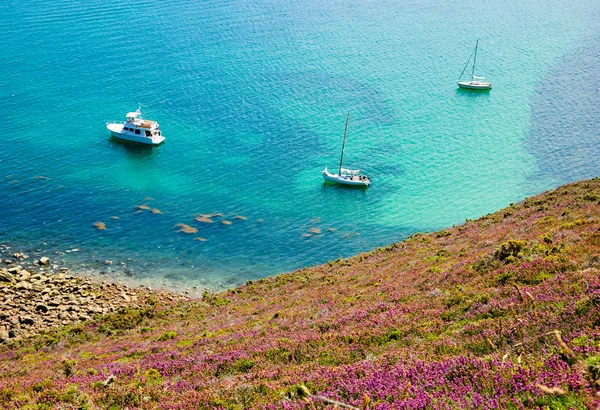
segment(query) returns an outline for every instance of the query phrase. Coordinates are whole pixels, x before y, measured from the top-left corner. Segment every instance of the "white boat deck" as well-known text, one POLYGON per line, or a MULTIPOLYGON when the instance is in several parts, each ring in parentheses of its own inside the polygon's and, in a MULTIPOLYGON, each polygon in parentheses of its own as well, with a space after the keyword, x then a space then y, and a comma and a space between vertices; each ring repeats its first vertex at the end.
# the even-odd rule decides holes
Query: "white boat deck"
POLYGON ((489 90, 492 88, 492 84, 488 82, 476 81, 458 81, 457 83, 460 88, 476 90, 489 90))
POLYGON ((336 183, 344 185, 355 186, 359 186, 366 187, 370 186, 371 181, 369 177, 365 175, 359 174, 332 174, 325 168, 322 174, 324 180, 330 182, 336 183))
POLYGON ((117 122, 107 123, 107 128, 113 137, 122 140, 134 142, 149 145, 157 145, 163 142, 165 138, 159 128, 159 124, 155 121, 142 119, 139 107, 138 110, 127 114, 127 121, 123 123, 117 122))

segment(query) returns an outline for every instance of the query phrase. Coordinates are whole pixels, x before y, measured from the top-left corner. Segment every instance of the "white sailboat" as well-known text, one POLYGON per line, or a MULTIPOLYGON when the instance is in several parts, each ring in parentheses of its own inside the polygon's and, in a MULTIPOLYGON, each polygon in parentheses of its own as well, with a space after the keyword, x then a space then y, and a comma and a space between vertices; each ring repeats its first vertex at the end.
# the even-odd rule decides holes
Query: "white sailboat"
POLYGON ((491 82, 485 81, 485 77, 475 76, 475 68, 477 55, 478 43, 479 40, 477 40, 475 48, 469 59, 466 64, 457 82, 458 86, 463 89, 478 90, 491 90, 492 86, 491 82), (470 80, 464 81, 460 80, 466 70, 472 57, 473 58, 472 75, 470 80))
POLYGON ((323 179, 328 182, 336 183, 344 185, 353 186, 366 187, 370 186, 371 181, 369 177, 361 173, 361 170, 355 170, 344 168, 342 167, 344 150, 349 117, 349 113, 348 112, 345 128, 343 141, 340 160, 339 170, 337 174, 331 173, 328 170, 327 165, 322 173, 323 179))

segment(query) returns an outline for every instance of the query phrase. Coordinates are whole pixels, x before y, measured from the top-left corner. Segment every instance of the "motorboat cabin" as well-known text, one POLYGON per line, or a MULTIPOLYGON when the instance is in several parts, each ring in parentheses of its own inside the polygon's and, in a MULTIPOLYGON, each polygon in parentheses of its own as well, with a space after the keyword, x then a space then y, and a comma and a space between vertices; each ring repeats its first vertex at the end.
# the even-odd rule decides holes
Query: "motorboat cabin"
POLYGON ((143 119, 142 116, 141 109, 139 108, 134 112, 127 113, 125 123, 119 123, 115 122, 107 124, 107 128, 110 132, 112 136, 119 139, 144 144, 153 145, 157 145, 163 142, 165 138, 159 128, 159 124, 155 121, 143 119))

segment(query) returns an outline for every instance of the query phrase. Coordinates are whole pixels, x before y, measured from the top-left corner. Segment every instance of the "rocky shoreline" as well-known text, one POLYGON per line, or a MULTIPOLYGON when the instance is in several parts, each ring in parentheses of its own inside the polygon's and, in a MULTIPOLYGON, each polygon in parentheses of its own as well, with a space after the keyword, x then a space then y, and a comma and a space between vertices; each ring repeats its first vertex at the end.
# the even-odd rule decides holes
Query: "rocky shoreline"
POLYGON ((165 291, 154 290, 147 287, 133 288, 116 283, 99 282, 91 278, 71 275, 68 268, 54 264, 49 257, 30 260, 28 255, 21 253, 14 253, 9 257, 1 259, 0 274, 0 344, 8 343, 52 329, 89 320, 98 315, 110 314, 124 307, 140 308, 149 297, 158 302, 171 303, 188 299, 188 297, 165 291))

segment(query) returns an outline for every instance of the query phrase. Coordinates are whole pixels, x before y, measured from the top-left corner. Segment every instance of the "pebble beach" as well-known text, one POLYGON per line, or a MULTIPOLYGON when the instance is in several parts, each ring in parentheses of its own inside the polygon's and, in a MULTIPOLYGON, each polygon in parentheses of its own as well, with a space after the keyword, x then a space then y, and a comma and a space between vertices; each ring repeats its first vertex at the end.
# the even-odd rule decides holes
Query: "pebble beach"
MULTIPOLYGON (((116 312, 122 309, 130 308, 139 309, 150 303, 170 304, 190 299, 186 295, 155 289, 142 285, 134 288, 115 282, 101 281, 96 277, 89 277, 71 274, 69 268, 55 264, 49 257, 31 258, 26 253, 14 252, 1 259, 0 274, 0 343, 10 343, 46 331, 91 320, 102 315, 116 312)), ((11 248, 5 245, 0 245, 0 251, 8 252, 11 248)))

